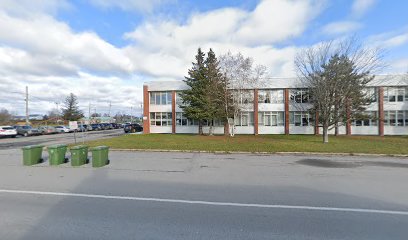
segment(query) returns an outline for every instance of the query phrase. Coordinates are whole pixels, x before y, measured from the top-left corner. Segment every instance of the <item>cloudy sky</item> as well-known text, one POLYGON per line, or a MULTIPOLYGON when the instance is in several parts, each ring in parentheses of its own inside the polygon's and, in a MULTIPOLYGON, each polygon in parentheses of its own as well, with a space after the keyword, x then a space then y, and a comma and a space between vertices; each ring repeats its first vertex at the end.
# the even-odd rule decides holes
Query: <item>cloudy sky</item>
POLYGON ((219 55, 230 51, 234 53, 239 52, 254 59, 256 63, 266 65, 270 76, 283 77, 294 76, 293 58, 298 50, 320 42, 356 34, 365 44, 382 46, 387 50, 386 60, 389 66, 384 73, 402 73, 408 71, 408 19, 406 15, 408 1, 364 0, 210 0, 203 1, 173 0, 19 0, 0 0, 0 107, 17 114, 24 114, 24 96, 25 86, 29 86, 30 100, 30 113, 45 113, 63 101, 65 96, 72 92, 78 96, 81 107, 87 114, 89 103, 93 112, 107 113, 111 102, 112 113, 121 112, 129 113, 132 106, 134 115, 140 111, 143 81, 183 79, 191 65, 197 48, 201 47, 206 51, 211 47, 219 55))

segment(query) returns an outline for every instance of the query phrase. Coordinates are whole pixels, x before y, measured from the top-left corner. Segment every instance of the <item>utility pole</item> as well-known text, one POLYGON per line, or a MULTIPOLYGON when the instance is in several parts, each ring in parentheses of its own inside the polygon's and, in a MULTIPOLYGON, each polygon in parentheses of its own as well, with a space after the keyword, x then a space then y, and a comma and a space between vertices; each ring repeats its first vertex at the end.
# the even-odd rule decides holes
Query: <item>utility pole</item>
POLYGON ((133 122, 133 118, 132 113, 133 108, 131 105, 130 116, 130 122, 132 123, 133 122))
POLYGON ((28 105, 28 100, 29 102, 28 97, 28 86, 26 86, 26 99, 25 97, 26 105, 26 123, 28 126, 29 122, 29 118, 28 105))
POLYGON ((60 114, 59 109, 59 102, 55 102, 57 109, 57 123, 59 120, 59 112, 60 114))
POLYGON ((91 124, 91 105, 89 102, 88 116, 89 123, 87 124, 91 124))
POLYGON ((110 118, 111 114, 110 116, 111 111, 111 107, 112 105, 110 100, 109 105, 109 110, 108 115, 110 118))

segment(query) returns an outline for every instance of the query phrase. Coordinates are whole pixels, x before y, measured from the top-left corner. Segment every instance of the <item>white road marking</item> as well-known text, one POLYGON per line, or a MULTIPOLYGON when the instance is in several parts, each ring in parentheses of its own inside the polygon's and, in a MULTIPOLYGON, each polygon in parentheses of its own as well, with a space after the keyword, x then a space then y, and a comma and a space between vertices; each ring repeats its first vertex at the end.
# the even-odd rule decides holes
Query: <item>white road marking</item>
POLYGON ((154 198, 123 196, 106 195, 74 193, 58 192, 30 191, 16 190, 0 189, 0 193, 28 194, 35 195, 65 196, 70 197, 96 198, 101 199, 129 200, 138 201, 163 202, 166 203, 195 204, 203 205, 220 206, 243 207, 263 208, 284 209, 292 209, 307 210, 324 211, 347 212, 378 214, 403 215, 408 216, 408 211, 401 211, 385 210, 373 209, 351 208, 327 207, 302 206, 296 205, 282 205, 258 204, 242 203, 220 202, 204 201, 186 200, 176 199, 154 198))

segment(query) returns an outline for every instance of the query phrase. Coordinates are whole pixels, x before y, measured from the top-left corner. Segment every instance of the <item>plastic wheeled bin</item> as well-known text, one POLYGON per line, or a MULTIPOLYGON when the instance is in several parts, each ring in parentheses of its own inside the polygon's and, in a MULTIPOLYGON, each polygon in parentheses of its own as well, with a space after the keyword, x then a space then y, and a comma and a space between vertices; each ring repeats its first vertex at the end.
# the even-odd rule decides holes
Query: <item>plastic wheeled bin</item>
POLYGON ((34 145, 32 146, 27 146, 22 148, 23 154, 23 164, 27 166, 29 166, 40 163, 43 161, 42 156, 42 151, 44 146, 40 145, 34 145))
POLYGON ((49 161, 50 165, 57 165, 61 164, 66 163, 66 159, 65 157, 67 150, 67 145, 61 144, 57 145, 54 145, 47 147, 49 155, 49 161))
POLYGON ((109 164, 108 154, 109 150, 109 147, 105 146, 100 146, 92 148, 92 166, 95 167, 102 167, 108 164, 109 164))
POLYGON ((70 148, 71 156, 71 165, 74 166, 80 166, 88 163, 88 147, 84 145, 78 145, 70 148))

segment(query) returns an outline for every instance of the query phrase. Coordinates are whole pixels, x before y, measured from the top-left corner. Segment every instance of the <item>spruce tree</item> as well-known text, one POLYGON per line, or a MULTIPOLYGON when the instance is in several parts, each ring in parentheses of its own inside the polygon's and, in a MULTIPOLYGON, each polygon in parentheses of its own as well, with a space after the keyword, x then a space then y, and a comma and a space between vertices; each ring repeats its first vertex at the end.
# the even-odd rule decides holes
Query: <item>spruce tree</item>
POLYGON ((189 88, 181 93, 182 103, 181 107, 186 117, 190 119, 197 120, 199 124, 199 134, 202 135, 203 131, 202 127, 204 119, 208 119, 207 107, 208 103, 207 95, 206 91, 208 90, 208 81, 206 77, 206 71, 204 59, 205 55, 199 47, 197 53, 195 57, 196 62, 192 62, 192 68, 188 72, 188 76, 186 76, 184 81, 189 88))
POLYGON ((72 92, 71 94, 67 96, 64 103, 64 107, 62 110, 63 118, 66 120, 72 121, 76 121, 81 118, 83 117, 83 112, 79 109, 78 104, 77 98, 72 92))

